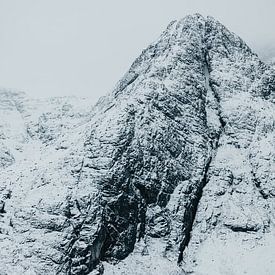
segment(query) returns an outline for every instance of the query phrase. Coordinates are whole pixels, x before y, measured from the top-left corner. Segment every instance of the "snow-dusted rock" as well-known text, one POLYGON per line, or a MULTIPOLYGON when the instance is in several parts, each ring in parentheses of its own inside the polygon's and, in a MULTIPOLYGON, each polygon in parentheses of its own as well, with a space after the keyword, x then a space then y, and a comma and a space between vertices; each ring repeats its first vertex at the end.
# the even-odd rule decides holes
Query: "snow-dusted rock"
POLYGON ((258 58, 241 39, 211 17, 204 18, 198 14, 171 23, 159 39, 142 52, 111 94, 103 98, 91 109, 87 101, 73 98, 60 98, 40 101, 27 99, 25 95, 5 92, 0 93, 1 130, 0 165, 0 190, 2 209, 0 204, 0 266, 3 274, 164 274, 260 274, 271 274, 275 269, 275 262, 269 255, 263 257, 263 246, 268 251, 275 250, 275 242, 271 241, 274 235, 275 201, 274 129, 275 121, 275 71, 258 58))

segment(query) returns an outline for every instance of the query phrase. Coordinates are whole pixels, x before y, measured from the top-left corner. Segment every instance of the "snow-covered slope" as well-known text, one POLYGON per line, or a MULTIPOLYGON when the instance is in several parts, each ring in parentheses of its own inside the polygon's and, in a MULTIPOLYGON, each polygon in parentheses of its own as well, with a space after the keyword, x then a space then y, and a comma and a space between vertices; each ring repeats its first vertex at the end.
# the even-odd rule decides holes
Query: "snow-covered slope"
POLYGON ((142 52, 111 94, 102 99, 91 109, 88 101, 72 98, 62 98, 40 101, 27 99, 24 95, 4 92, 0 94, 1 156, 0 190, 1 194, 0 241, 0 266, 3 274, 187 274, 274 274, 275 263, 271 255, 274 250, 275 188, 274 142, 275 138, 275 71, 258 58, 241 39, 212 18, 193 15, 171 23, 159 39, 142 52))
POLYGON ((60 202, 65 201, 69 186, 74 185, 75 180, 66 164, 70 155, 67 152, 69 147, 76 148, 77 139, 81 136, 86 125, 91 119, 91 103, 86 99, 72 98, 54 98, 47 100, 37 100, 29 99, 25 94, 2 90, 0 94, 0 157, 1 161, 0 172, 0 204, 2 208, 0 216, 0 242, 1 274, 47 274, 54 274, 51 257, 54 250, 45 243, 53 245, 65 218, 57 213, 62 213, 62 209, 57 209, 60 202), (39 265, 46 265, 40 270, 39 265))

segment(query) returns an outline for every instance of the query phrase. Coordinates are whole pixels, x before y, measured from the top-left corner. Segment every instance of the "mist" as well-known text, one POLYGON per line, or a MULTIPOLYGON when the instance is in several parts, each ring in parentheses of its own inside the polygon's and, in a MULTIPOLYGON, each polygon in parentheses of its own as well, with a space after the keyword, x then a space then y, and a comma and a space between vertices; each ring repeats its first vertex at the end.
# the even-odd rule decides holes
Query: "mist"
POLYGON ((203 0, 172 0, 168 1, 160 0, 140 1, 118 0, 114 1, 66 0, 0 0, 0 86, 24 91, 34 97, 62 96, 73 95, 93 98, 95 102, 99 97, 111 91, 115 84, 127 70, 133 61, 149 43, 155 40, 172 20, 182 18, 188 14, 199 13, 205 16, 210 15, 219 20, 231 30, 243 38, 253 50, 257 52, 266 59, 275 52, 275 34, 274 30, 275 22, 275 0, 269 0, 253 1, 243 0, 224 1, 218 0, 207 1, 203 0))

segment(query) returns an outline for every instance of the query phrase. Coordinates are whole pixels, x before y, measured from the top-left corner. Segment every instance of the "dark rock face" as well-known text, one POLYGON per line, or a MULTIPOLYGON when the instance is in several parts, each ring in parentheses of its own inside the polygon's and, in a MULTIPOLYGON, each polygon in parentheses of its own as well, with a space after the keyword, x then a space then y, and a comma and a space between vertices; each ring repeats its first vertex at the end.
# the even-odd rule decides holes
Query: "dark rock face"
MULTIPOLYGON (((37 274, 132 274, 182 274, 186 271, 201 274, 217 274, 201 260, 201 246, 206 252, 211 248, 207 241, 216 239, 212 235, 217 233, 226 243, 233 239, 244 239, 243 234, 254 233, 256 239, 264 238, 266 232, 270 232, 274 213, 274 139, 275 111, 274 104, 275 74, 272 69, 260 61, 242 40, 214 19, 194 15, 171 23, 158 40, 143 51, 117 86, 112 94, 100 100, 90 113, 75 112, 69 102, 63 105, 62 111, 43 114, 36 119, 27 119, 28 140, 24 143, 23 152, 39 151, 37 163, 33 165, 33 156, 19 161, 14 156, 14 164, 9 164, 22 176, 9 187, 14 195, 6 201, 6 219, 12 220, 12 226, 8 227, 9 236, 0 237, 6 249, 14 253, 17 264, 5 259, 6 271, 37 274), (28 184, 22 174, 26 166, 31 171, 28 184), (11 246, 19 245, 20 252, 14 252, 11 246), (72 117, 76 124, 67 123, 72 117), (36 147, 29 146, 33 142, 36 147), (26 251, 22 259, 21 254, 26 251)), ((13 180, 12 171, 5 168, 3 180, 13 180)), ((19 106, 25 120, 27 109, 24 102, 19 106)), ((2 189, 7 190, 8 183, 2 189)))

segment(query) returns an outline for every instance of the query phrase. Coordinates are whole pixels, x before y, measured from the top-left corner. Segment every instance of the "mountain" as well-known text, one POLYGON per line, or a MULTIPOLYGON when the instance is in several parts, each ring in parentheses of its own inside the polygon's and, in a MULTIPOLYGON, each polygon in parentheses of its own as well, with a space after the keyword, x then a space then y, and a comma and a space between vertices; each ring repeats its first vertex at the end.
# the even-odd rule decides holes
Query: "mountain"
POLYGON ((274 252, 275 246, 275 147, 275 71, 260 60, 240 38, 214 19, 196 14, 170 23, 159 39, 142 52, 112 92, 90 109, 88 100, 72 98, 57 98, 40 101, 29 99, 23 93, 0 92, 0 161, 0 197, 0 265, 2 274, 134 274, 166 275, 185 274, 211 275, 218 274, 273 274, 275 270, 274 252))

